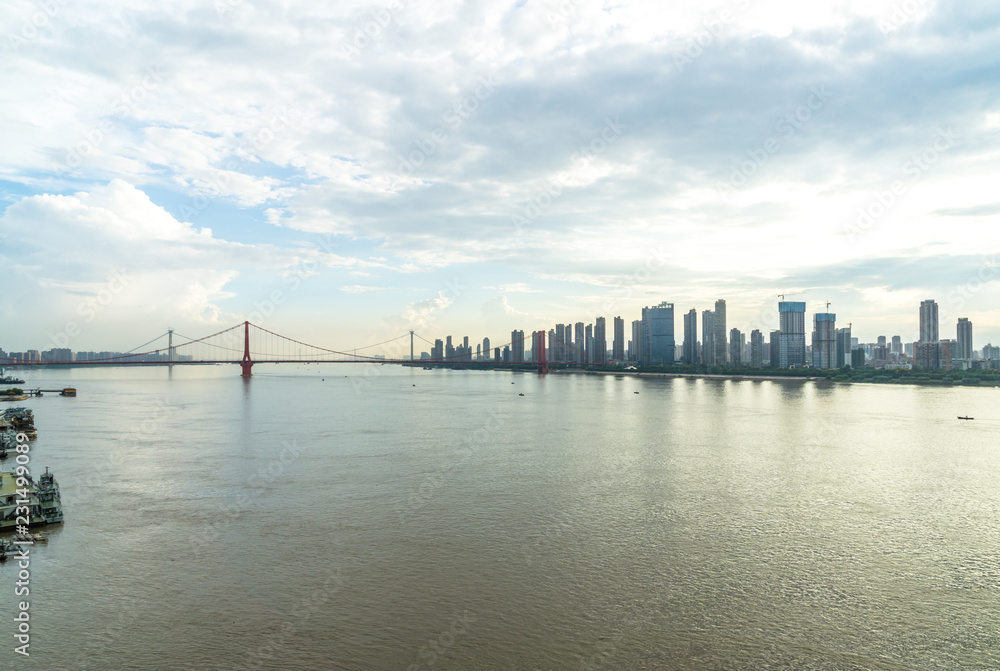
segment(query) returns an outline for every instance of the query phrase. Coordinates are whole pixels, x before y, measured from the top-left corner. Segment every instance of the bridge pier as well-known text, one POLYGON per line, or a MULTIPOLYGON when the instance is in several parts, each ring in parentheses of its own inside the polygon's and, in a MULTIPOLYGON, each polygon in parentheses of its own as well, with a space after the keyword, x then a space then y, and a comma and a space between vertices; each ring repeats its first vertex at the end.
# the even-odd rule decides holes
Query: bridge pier
POLYGON ((249 322, 245 320, 245 345, 243 357, 240 363, 243 377, 248 377, 252 376, 252 367, 253 363, 250 356, 249 329, 249 322))

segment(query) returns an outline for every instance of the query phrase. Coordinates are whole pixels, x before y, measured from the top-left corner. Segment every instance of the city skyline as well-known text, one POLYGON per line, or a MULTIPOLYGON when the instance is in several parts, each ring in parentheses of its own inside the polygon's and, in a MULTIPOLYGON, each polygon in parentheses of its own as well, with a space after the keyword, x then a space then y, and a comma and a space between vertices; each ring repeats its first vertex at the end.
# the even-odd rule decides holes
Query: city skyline
POLYGON ((0 339, 9 350, 37 347, 64 333, 75 350, 128 348, 169 327, 194 335, 247 319, 338 347, 380 341, 405 329, 500 335, 518 324, 554 324, 568 316, 633 314, 666 298, 680 308, 705 310, 721 295, 727 300, 726 327, 745 331, 782 293, 813 308, 830 301, 864 339, 895 333, 916 341, 911 305, 937 296, 943 324, 968 316, 983 342, 1000 342, 1000 262, 992 155, 1000 148, 1000 115, 995 108, 995 37, 1000 9, 986 2, 920 3, 905 12, 892 0, 862 3, 720 2, 693 5, 488 2, 460 12, 449 6, 345 3, 329 7, 233 2, 189 5, 86 2, 13 5, 3 25, 10 66, 0 73, 7 121, 0 167, 0 261, 6 270, 0 339))
MULTIPOLYGON (((613 341, 606 341, 606 317, 596 317, 593 323, 556 323, 547 330, 511 330, 509 341, 492 348, 489 335, 473 347, 468 336, 449 335, 432 341, 411 331, 411 341, 416 338, 431 346, 429 351, 410 345, 414 360, 489 361, 508 363, 537 362, 538 333, 545 333, 547 360, 553 363, 576 363, 664 365, 670 363, 694 363, 713 367, 774 365, 784 368, 811 367, 829 369, 871 361, 877 367, 908 362, 924 368, 951 367, 951 360, 994 359, 992 342, 976 348, 973 321, 964 317, 957 318, 955 337, 941 337, 938 305, 934 299, 924 299, 918 307, 919 340, 904 343, 900 335, 881 336, 874 341, 861 341, 852 334, 853 323, 837 329, 835 312, 814 312, 811 343, 807 346, 805 302, 779 301, 777 307, 779 329, 771 331, 768 341, 759 327, 746 332, 734 327, 720 341, 721 331, 725 329, 726 300, 720 298, 714 302, 715 311, 702 311, 702 338, 698 338, 696 307, 683 314, 683 327, 679 333, 672 303, 666 302, 641 309, 641 319, 631 321, 631 338, 626 338, 625 321, 620 315, 613 316, 613 341), (861 346, 868 358, 856 361, 852 354, 861 346), (462 344, 453 345, 453 337, 462 337, 462 344)), ((0 366, 41 361, 89 361, 121 355, 120 351, 75 351, 66 347, 5 351, 0 343, 0 366)), ((366 345, 362 356, 395 359, 409 359, 397 338, 389 356, 366 345)), ((142 361, 168 361, 164 348, 153 350, 146 346, 129 351, 150 352, 142 361)), ((174 345, 182 348, 186 343, 183 336, 174 345)), ((179 358, 190 361, 192 357, 183 355, 179 358)))

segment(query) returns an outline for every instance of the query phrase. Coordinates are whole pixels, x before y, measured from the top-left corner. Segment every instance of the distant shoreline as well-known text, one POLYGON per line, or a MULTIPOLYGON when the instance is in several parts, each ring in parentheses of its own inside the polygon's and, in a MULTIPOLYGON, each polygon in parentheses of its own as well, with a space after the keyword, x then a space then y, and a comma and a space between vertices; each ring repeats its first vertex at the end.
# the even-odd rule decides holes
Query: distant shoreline
POLYGON ((784 381, 792 380, 799 381, 816 381, 828 379, 823 377, 803 376, 792 376, 732 374, 732 375, 713 373, 672 373, 629 371, 603 371, 558 369, 549 372, 561 374, 567 373, 574 374, 615 375, 628 375, 638 377, 698 378, 713 379, 748 380, 761 380, 784 381))

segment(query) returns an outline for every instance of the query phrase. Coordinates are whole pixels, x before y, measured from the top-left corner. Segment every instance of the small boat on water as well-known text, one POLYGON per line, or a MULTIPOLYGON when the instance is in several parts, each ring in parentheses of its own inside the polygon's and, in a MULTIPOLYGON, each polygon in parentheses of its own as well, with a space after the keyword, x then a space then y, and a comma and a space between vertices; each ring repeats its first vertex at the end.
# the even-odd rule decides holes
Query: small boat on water
POLYGON ((25 380, 14 377, 8 375, 4 375, 4 372, 2 368, 0 368, 0 384, 14 384, 16 385, 25 384, 25 380))
POLYGON ((958 416, 958 419, 963 420, 972 420, 975 418, 968 416, 958 416))

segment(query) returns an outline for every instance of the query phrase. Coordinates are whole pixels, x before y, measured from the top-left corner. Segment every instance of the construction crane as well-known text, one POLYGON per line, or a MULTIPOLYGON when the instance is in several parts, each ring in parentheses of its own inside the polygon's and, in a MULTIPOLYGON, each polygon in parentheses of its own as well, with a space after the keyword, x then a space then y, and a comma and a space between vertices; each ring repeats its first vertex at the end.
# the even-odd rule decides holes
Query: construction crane
POLYGON ((778 294, 778 295, 781 300, 784 301, 786 295, 794 296, 795 295, 800 295, 800 293, 799 292, 793 293, 789 293, 787 294, 783 292, 784 293, 778 294))

